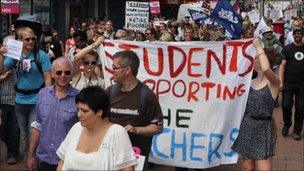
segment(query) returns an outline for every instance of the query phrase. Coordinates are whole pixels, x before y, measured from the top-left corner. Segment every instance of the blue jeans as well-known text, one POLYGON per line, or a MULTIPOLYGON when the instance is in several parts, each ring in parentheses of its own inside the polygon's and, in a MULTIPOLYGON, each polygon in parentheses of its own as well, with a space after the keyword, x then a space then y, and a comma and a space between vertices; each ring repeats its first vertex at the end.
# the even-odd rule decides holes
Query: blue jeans
POLYGON ((20 133, 18 124, 15 113, 15 107, 12 105, 5 104, 1 104, 2 114, 1 118, 2 120, 2 124, 0 127, 0 134, 1 138, 4 142, 7 148, 7 158, 13 157, 17 159, 19 155, 19 139, 20 133))
POLYGON ((25 164, 27 161, 27 155, 29 143, 30 133, 31 127, 31 123, 33 122, 36 111, 36 105, 22 104, 16 103, 15 106, 15 112, 18 122, 20 130, 21 136, 22 141, 23 139, 24 145, 23 149, 24 151, 24 158, 25 164))

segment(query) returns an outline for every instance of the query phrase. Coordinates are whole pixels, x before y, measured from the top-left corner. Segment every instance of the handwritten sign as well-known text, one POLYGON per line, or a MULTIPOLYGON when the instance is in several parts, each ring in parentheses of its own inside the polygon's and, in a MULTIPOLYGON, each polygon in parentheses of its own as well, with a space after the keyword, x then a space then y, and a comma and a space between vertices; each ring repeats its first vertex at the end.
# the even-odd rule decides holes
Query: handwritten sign
POLYGON ((142 30, 146 29, 149 21, 149 3, 147 2, 142 2, 126 1, 125 21, 125 26, 127 29, 134 30, 142 30))
POLYGON ((1 0, 1 14, 18 14, 20 13, 20 9, 19 0, 1 0))
POLYGON ((137 78, 148 85, 154 92, 158 98, 164 115, 164 129, 162 133, 154 136, 153 139, 149 161, 160 164, 183 167, 194 168, 206 168, 224 164, 237 163, 238 155, 230 149, 238 134, 240 124, 245 108, 249 90, 252 73, 255 52, 251 40, 244 40, 220 42, 155 42, 151 43, 143 42, 118 41, 114 40, 112 41, 106 41, 100 49, 100 53, 105 79, 106 87, 110 86, 113 72, 112 68, 113 56, 116 52, 123 50, 132 50, 140 57, 140 65, 137 78))
POLYGON ((7 48, 7 52, 3 55, 5 56, 19 60, 20 60, 21 55, 22 51, 23 43, 24 42, 12 39, 7 39, 6 44, 5 44, 7 48))
POLYGON ((160 14, 161 13, 160 10, 160 4, 158 0, 152 0, 154 1, 150 1, 150 8, 151 14, 160 14))
POLYGON ((284 16, 285 20, 285 21, 290 20, 293 18, 291 17, 296 17, 297 15, 297 11, 293 10, 289 10, 291 11, 285 11, 284 14, 285 18, 284 16))

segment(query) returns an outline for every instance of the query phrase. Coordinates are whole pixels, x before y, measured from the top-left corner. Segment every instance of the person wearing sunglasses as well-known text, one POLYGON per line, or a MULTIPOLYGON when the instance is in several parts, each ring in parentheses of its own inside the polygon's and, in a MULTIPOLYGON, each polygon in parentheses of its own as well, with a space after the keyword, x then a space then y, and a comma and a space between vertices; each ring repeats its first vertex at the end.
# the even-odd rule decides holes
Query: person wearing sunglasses
POLYGON ((75 59, 73 62, 75 70, 72 80, 72 86, 79 90, 83 89, 84 87, 91 86, 99 86, 103 88, 104 88, 104 80, 102 76, 101 70, 98 63, 99 56, 97 52, 93 49, 96 49, 101 43, 104 39, 103 37, 100 37, 92 44, 78 51, 75 55, 75 59))
POLYGON ((54 80, 54 85, 46 87, 41 90, 38 95, 37 110, 34 120, 31 125, 32 127, 28 156, 27 166, 32 171, 36 170, 43 171, 47 170, 50 171, 55 171, 60 158, 56 155, 56 151, 59 147, 62 141, 64 140, 70 129, 78 120, 75 99, 79 91, 70 85, 70 81, 72 77, 73 69, 73 65, 66 57, 60 57, 53 61, 52 72, 52 76, 54 80))
POLYGON ((36 109, 37 95, 39 91, 42 87, 52 85, 51 68, 51 63, 49 58, 45 52, 38 49, 37 40, 36 36, 33 30, 27 27, 22 27, 17 30, 17 36, 19 40, 23 42, 22 53, 19 61, 9 57, 4 58, 3 54, 7 51, 7 47, 1 47, 0 52, 0 74, 5 73, 8 69, 12 69, 16 67, 16 72, 18 76, 17 83, 15 87, 16 92, 15 101, 15 112, 18 122, 21 134, 21 138, 24 142, 24 156, 26 162, 27 151, 28 147, 29 135, 31 127, 30 125, 34 117, 36 109), (39 58, 35 57, 39 54, 39 58))

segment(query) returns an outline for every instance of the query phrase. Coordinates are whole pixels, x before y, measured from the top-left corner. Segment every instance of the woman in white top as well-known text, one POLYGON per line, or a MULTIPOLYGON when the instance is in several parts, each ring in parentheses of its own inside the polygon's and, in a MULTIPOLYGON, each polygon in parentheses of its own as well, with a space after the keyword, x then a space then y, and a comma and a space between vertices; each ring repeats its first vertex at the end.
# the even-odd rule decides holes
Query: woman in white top
POLYGON ((85 87, 90 86, 94 86, 96 85, 101 87, 104 88, 104 81, 102 73, 98 63, 99 56, 97 52, 95 51, 98 46, 99 48, 99 46, 104 39, 102 38, 98 38, 93 44, 86 47, 77 52, 73 61, 74 65, 74 75, 71 82, 72 86, 79 90, 83 89, 85 87))
POLYGON ((90 86, 81 90, 76 97, 76 102, 78 110, 78 116, 80 121, 73 126, 57 151, 57 154, 61 159, 56 170, 134 170, 134 167, 137 163, 127 132, 122 126, 110 123, 108 119, 109 98, 106 94, 104 90, 97 86, 90 86))

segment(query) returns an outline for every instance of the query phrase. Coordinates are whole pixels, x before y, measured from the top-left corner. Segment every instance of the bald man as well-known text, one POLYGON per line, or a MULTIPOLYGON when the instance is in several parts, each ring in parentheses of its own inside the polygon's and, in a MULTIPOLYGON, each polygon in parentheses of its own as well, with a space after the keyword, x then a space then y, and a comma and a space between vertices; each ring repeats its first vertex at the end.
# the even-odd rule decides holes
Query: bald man
POLYGON ((36 114, 33 123, 31 124, 32 128, 28 156, 27 167, 31 170, 55 171, 57 167, 59 160, 58 156, 56 155, 56 151, 66 136, 72 126, 78 121, 75 100, 78 91, 70 85, 71 77, 72 79, 73 65, 66 57, 61 57, 56 59, 53 63, 51 74, 54 80, 54 85, 41 89, 38 95, 37 108, 36 114))

